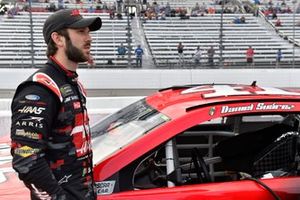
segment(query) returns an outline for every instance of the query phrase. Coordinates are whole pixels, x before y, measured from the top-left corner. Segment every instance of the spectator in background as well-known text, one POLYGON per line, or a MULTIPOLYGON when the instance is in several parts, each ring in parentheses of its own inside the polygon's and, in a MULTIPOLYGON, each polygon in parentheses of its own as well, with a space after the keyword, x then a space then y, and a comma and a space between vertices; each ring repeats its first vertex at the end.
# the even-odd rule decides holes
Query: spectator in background
POLYGON ((118 58, 119 56, 123 58, 124 58, 125 53, 126 55, 127 49, 124 45, 123 47, 123 43, 121 43, 119 47, 117 48, 118 58))
POLYGON ((272 19, 277 19, 278 17, 276 12, 275 9, 272 13, 272 19))
POLYGON ((261 5, 260 0, 254 0, 254 2, 256 5, 260 5, 260 3, 261 5))
POLYGON ((240 21, 240 23, 244 24, 245 22, 246 24, 246 20, 245 16, 241 16, 240 21))
POLYGON ((111 9, 109 11, 109 17, 110 19, 114 19, 115 17, 115 10, 111 9))
POLYGON ((87 64, 88 68, 94 68, 95 66, 95 64, 94 59, 92 55, 90 55, 87 61, 87 64))
POLYGON ((215 8, 211 6, 208 8, 208 14, 215 14, 216 12, 215 8))
POLYGON ((136 62, 136 67, 140 67, 141 69, 142 65, 142 60, 143 52, 144 54, 142 47, 141 49, 141 45, 138 45, 136 49, 135 48, 136 62))
POLYGON ((50 12, 55 12, 56 11, 56 7, 54 3, 52 2, 50 2, 48 7, 48 5, 47 4, 46 9, 50 12))
POLYGON ((234 24, 240 24, 241 23, 241 19, 239 17, 235 17, 233 21, 234 24))
POLYGON ((65 8, 64 4, 64 0, 58 0, 58 10, 63 9, 65 8))
POLYGON ((215 51, 213 46, 212 46, 207 50, 208 62, 209 67, 210 66, 214 66, 214 57, 215 51))
POLYGON ((278 27, 282 26, 281 20, 278 18, 275 23, 275 26, 278 27))
POLYGON ((184 48, 184 44, 183 46, 182 42, 179 42, 177 46, 178 57, 179 59, 179 64, 183 64, 184 56, 184 52, 183 54, 184 48))
POLYGON ((249 46, 247 50, 246 51, 246 61, 248 64, 249 65, 254 66, 254 48, 253 50, 252 46, 249 46))
POLYGON ((162 11, 159 15, 159 19, 162 20, 166 20, 166 16, 165 11, 162 11))
POLYGON ((7 17, 10 18, 14 18, 15 15, 18 15, 19 11, 19 8, 17 4, 11 8, 7 11, 7 17))
POLYGON ((196 50, 193 57, 194 57, 195 64, 196 68, 198 65, 201 65, 201 61, 202 51, 200 48, 200 46, 197 46, 196 50))
POLYGON ((90 7, 88 9, 88 13, 94 13, 95 11, 94 7, 92 6, 94 5, 90 5, 90 7))
POLYGON ((276 66, 278 67, 280 64, 282 57, 282 53, 281 49, 278 49, 277 53, 276 54, 276 66))
POLYGON ((169 2, 167 2, 165 9, 165 13, 167 17, 170 17, 171 13, 171 8, 169 2))

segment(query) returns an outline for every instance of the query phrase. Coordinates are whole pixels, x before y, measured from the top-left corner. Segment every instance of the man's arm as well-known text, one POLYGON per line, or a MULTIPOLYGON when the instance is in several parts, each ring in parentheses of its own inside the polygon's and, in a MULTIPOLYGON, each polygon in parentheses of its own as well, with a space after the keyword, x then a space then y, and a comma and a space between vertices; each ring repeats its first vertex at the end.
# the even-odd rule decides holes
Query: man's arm
POLYGON ((47 147, 47 139, 51 131, 52 124, 59 108, 58 100, 55 95, 42 86, 36 84, 32 84, 24 87, 14 98, 11 106, 12 114, 11 134, 12 144, 11 153, 13 157, 12 166, 18 173, 19 177, 32 191, 41 192, 44 194, 52 196, 58 196, 64 192, 55 178, 45 158, 45 154, 47 147))

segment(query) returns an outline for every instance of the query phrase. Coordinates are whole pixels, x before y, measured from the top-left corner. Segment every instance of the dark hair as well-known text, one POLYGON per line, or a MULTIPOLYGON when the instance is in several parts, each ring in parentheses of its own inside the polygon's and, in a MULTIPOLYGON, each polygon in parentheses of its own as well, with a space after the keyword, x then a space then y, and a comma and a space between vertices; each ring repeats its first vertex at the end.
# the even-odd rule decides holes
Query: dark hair
MULTIPOLYGON (((56 45, 52 39, 51 37, 50 40, 48 44, 47 45, 46 55, 49 59, 49 57, 54 55, 57 51, 58 49, 56 45)), ((67 40, 69 39, 69 35, 66 29, 61 29, 63 30, 56 31, 59 35, 64 36, 67 40)))

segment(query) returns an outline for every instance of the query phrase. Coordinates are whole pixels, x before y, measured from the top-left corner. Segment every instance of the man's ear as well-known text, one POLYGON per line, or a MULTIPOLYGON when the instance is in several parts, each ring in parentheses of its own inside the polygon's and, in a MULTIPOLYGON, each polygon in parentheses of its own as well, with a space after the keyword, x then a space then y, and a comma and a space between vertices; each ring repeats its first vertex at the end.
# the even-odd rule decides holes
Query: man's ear
POLYGON ((56 32, 53 32, 51 35, 51 37, 54 42, 57 46, 58 47, 65 45, 64 44, 64 37, 56 32))

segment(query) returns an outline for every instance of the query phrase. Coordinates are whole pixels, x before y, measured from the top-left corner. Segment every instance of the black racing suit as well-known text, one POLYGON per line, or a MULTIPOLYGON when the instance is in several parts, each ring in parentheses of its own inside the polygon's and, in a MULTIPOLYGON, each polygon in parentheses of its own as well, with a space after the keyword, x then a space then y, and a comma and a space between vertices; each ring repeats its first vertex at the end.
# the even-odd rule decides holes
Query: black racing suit
POLYGON ((13 157, 12 166, 18 173, 19 177, 30 190, 32 199, 75 200, 86 200, 95 199, 93 184, 92 162, 91 139, 86 106, 86 97, 85 92, 82 86, 77 80, 77 74, 67 70, 56 61, 52 56, 43 68, 37 71, 24 82, 18 86, 11 106, 12 112, 12 117, 11 134, 12 144, 11 153, 13 157))

